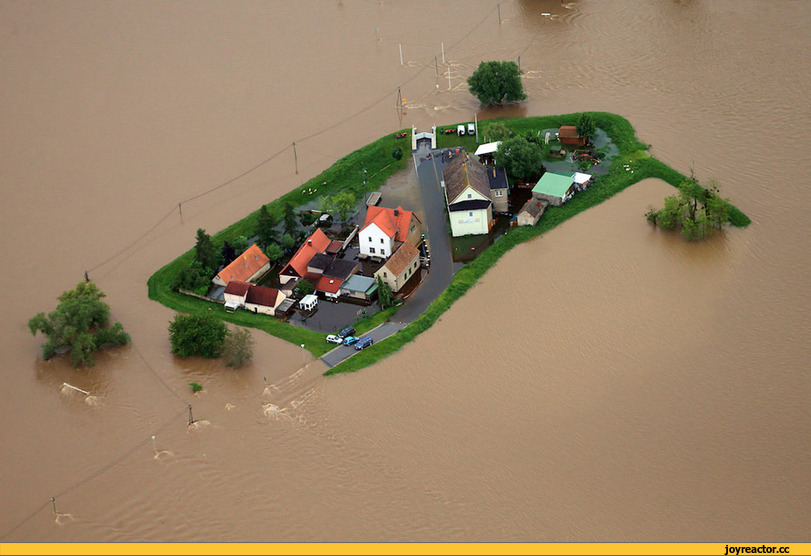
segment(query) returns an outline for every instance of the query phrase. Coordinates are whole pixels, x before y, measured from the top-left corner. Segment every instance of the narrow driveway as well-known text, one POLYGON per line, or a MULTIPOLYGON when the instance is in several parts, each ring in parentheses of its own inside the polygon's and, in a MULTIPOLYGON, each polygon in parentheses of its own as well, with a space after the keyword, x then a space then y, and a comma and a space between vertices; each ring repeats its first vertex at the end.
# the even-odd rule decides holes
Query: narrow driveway
MULTIPOLYGON (((321 357, 321 361, 331 368, 359 352, 352 346, 345 346, 341 345, 321 357)), ((362 336, 368 336, 372 338, 374 342, 378 342, 392 335, 405 326, 404 324, 392 322, 387 322, 366 333, 362 336)))

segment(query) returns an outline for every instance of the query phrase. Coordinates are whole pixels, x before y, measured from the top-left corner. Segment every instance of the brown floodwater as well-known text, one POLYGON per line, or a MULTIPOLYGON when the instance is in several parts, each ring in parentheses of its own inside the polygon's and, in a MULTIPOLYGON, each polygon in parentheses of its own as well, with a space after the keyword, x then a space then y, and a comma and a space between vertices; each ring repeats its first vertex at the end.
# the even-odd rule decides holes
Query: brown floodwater
POLYGON ((309 5, 277 2, 0 2, 0 220, 3 234, 2 321, 0 532, 3 541, 449 540, 718 541, 738 538, 809 541, 811 300, 809 284, 809 72, 811 3, 725 0, 501 1, 501 23, 494 3, 342 1, 309 5), (147 299, 146 279, 192 245, 197 227, 215 232, 297 185, 368 141, 412 124, 420 128, 503 115, 555 114, 602 109, 626 116, 655 155, 679 170, 721 180, 724 192, 754 223, 694 245, 649 226, 641 215, 673 190, 657 180, 645 181, 506 255, 428 331, 398 353, 356 374, 326 378, 323 366, 299 347, 258 332, 254 363, 238 372, 211 361, 175 359, 170 353, 166 327, 174 312, 147 299), (99 354, 94 368, 75 370, 62 358, 45 362, 25 324, 83 278, 85 269, 107 294, 113 315, 133 337, 133 345, 99 354), (482 110, 463 82, 481 60, 519 58, 529 99, 518 107, 482 110), (182 221, 176 205, 239 175, 280 151, 278 156, 222 188, 184 204, 182 221), (398 86, 405 100, 405 115, 396 108, 398 86), (204 391, 192 396, 190 381, 202 382, 204 391), (198 423, 187 427, 189 402, 198 423), (289 147, 296 140, 299 174, 289 147), (92 396, 61 387, 66 381, 92 396))

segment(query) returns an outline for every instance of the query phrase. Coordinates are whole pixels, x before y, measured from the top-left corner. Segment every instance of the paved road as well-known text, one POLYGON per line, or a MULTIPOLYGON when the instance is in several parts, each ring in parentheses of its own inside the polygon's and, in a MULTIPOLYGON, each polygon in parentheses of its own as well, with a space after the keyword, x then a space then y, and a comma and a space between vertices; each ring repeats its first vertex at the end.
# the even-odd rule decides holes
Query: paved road
MULTIPOLYGON (((321 361, 331 368, 359 352, 352 346, 337 346, 336 348, 321 357, 321 361)), ((366 333, 362 336, 370 336, 376 343, 392 335, 405 326, 405 324, 392 322, 387 322, 366 333)))
MULTIPOLYGON (((454 273, 451 247, 446 215, 444 194, 440 182, 444 165, 441 158, 441 150, 432 151, 423 144, 412 156, 423 199, 425 220, 423 226, 430 252, 431 263, 428 275, 420 286, 399 310, 392 321, 383 324, 366 334, 370 336, 377 342, 395 333, 420 316, 427 308, 449 285, 454 273), (426 158, 430 152, 432 158, 426 158)), ((339 346, 320 358, 327 366, 332 367, 357 353, 353 346, 339 346)))

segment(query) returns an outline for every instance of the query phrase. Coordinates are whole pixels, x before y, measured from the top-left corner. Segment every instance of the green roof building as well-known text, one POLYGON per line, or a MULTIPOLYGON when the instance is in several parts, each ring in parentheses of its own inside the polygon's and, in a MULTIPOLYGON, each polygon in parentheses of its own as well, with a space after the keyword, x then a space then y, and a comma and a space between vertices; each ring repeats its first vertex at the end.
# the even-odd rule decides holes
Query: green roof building
POLYGON ((550 172, 546 172, 531 191, 534 198, 547 200, 551 205, 560 206, 567 201, 574 195, 575 189, 575 183, 572 175, 568 174, 558 174, 550 172))

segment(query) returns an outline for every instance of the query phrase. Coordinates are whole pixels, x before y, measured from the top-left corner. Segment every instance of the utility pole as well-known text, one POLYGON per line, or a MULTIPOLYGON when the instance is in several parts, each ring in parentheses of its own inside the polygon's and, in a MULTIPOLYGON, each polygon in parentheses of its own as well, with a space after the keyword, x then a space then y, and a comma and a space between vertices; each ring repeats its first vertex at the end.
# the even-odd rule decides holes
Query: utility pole
POLYGON ((448 91, 452 90, 451 89, 451 70, 449 65, 448 68, 448 80, 449 84, 448 87, 448 91))
POLYGON ((500 25, 502 22, 500 7, 500 3, 501 2, 497 3, 498 11, 498 19, 500 25))
POLYGON ((442 56, 443 64, 447 63, 446 62, 445 57, 444 45, 444 42, 441 42, 442 56))
POLYGON ((520 62, 520 54, 517 59, 517 63, 519 71, 519 73, 521 69, 520 62))
POLYGON ((178 204, 179 214, 181 219, 181 223, 183 221, 182 212, 182 204, 180 201, 178 204))
POLYGON ((474 113, 474 126, 476 134, 476 143, 480 142, 479 141, 479 130, 477 120, 477 113, 474 113))
POLYGON ((53 509, 53 513, 56 514, 55 497, 51 497, 52 505, 53 509))
POLYGON ((398 89, 397 94, 398 94, 396 106, 398 107, 402 107, 402 102, 401 89, 398 85, 398 89))
POLYGON ((84 273, 85 282, 89 282, 89 279, 88 272, 86 269, 84 273))
POLYGON ((295 173, 298 174, 297 156, 296 145, 295 140, 292 144, 293 149, 294 153, 295 167, 295 173))
POLYGON ((399 44, 400 61, 401 67, 403 64, 403 60, 402 47, 401 43, 397 43, 399 44))
POLYGON ((189 413, 189 426, 193 424, 194 422, 194 420, 192 410, 192 405, 190 404, 188 405, 189 413))
POLYGON ((438 71, 438 63, 436 55, 435 58, 436 74, 437 78, 439 74, 438 71))

